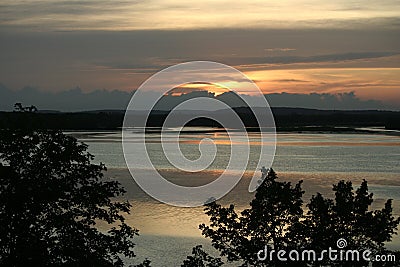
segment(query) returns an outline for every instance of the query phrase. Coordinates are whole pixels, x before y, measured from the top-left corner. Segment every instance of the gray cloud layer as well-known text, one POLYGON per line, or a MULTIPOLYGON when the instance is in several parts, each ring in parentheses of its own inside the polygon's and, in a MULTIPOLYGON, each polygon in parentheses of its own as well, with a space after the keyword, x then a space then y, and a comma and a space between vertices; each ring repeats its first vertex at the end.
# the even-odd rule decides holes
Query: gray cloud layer
MULTIPOLYGON (((9 89, 3 85, 0 85, 0 110, 12 110, 14 103, 21 102, 25 105, 35 105, 41 110, 77 111, 115 109, 125 109, 130 99, 131 94, 123 91, 96 90, 87 94, 78 88, 66 91, 53 93, 42 91, 32 87, 26 87, 21 90, 14 91, 9 89)), ((400 107, 387 106, 378 101, 372 100, 360 100, 353 92, 334 94, 324 93, 297 94, 281 93, 274 93, 265 95, 271 106, 276 107, 295 107, 325 109, 360 110, 371 109, 389 109, 400 110, 400 107)), ((169 96, 158 109, 168 109, 168 107, 179 102, 179 97, 169 96)), ((228 93, 216 97, 223 101, 225 100, 239 106, 241 102, 236 100, 228 93)), ((212 109, 212 107, 193 107, 193 109, 212 109)), ((189 99, 191 96, 189 95, 181 99, 189 99)), ((195 98, 196 94, 191 95, 195 98)), ((245 98, 250 96, 241 96, 245 98)))
MULTIPOLYGON (((20 88, 29 83, 49 91, 56 88, 68 89, 77 86, 91 90, 102 88, 135 89, 151 74, 170 65, 191 60, 211 60, 235 66, 246 65, 245 70, 257 69, 257 64, 283 65, 293 63, 304 63, 309 64, 337 61, 357 61, 384 57, 400 53, 400 36, 397 30, 336 30, 332 29, 296 30, 256 30, 222 29, 220 30, 151 31, 107 32, 102 31, 86 32, 30 32, 22 33, 0 32, 0 81, 14 88, 20 88)), ((377 67, 371 63, 359 62, 364 67, 377 67)))
POLYGON ((59 30, 95 30, 106 29, 110 30, 155 29, 230 28, 234 27, 247 28, 268 28, 272 27, 311 28, 373 28, 378 29, 398 26, 398 18, 399 2, 395 0, 368 1, 364 0, 351 1, 345 0, 327 1, 315 0, 287 1, 201 1, 157 0, 142 1, 138 0, 131 1, 121 0, 110 1, 106 0, 93 1, 89 0, 67 1, 49 0, 33 1, 11 0, 3 0, 0 5, 0 25, 6 28, 23 31, 30 30, 50 31, 59 30))

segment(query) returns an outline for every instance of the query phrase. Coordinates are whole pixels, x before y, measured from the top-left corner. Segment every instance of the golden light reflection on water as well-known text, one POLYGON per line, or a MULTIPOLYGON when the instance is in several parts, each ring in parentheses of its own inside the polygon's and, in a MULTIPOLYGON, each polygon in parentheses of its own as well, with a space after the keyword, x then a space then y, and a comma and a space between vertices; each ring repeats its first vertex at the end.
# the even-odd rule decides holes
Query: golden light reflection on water
MULTIPOLYGON (((127 190, 126 198, 132 203, 132 213, 126 217, 129 224, 138 228, 142 234, 149 235, 188 237, 201 237, 201 233, 198 229, 198 225, 202 223, 208 223, 208 218, 204 213, 202 207, 192 208, 183 208, 171 206, 158 202, 147 195, 134 183, 127 170, 123 169, 112 169, 108 172, 107 176, 120 181, 127 190)), ((356 189, 365 178, 368 181, 371 193, 375 191, 373 209, 382 208, 387 199, 393 198, 394 216, 400 216, 400 178, 398 174, 380 173, 356 173, 348 174, 346 173, 286 172, 284 173, 278 173, 278 179, 291 182, 293 184, 297 183, 299 180, 303 180, 303 187, 305 194, 303 198, 306 204, 317 191, 330 198, 334 197, 333 192, 331 189, 333 184, 341 180, 351 180, 356 189)), ((248 192, 248 185, 253 172, 246 172, 243 178, 234 189, 218 202, 224 205, 234 204, 240 210, 246 208, 254 195, 248 192)), ((196 185, 200 183, 206 183, 220 175, 222 171, 205 171, 188 175, 184 172, 179 172, 168 170, 160 170, 162 174, 169 178, 173 182, 179 183, 186 179, 186 184, 196 185)))
MULTIPOLYGON (((400 142, 345 142, 341 141, 335 142, 321 142, 317 141, 303 142, 296 142, 292 141, 286 142, 282 141, 280 142, 278 141, 277 145, 280 146, 400 146, 400 142)), ((248 142, 233 142, 229 140, 220 140, 216 139, 218 140, 213 140, 214 144, 219 145, 246 145, 248 142)), ((200 144, 201 140, 184 140, 179 143, 186 144, 200 144)), ((263 143, 259 141, 249 141, 248 144, 251 145, 258 146, 263 143)), ((272 145, 272 142, 263 142, 264 145, 272 145)))

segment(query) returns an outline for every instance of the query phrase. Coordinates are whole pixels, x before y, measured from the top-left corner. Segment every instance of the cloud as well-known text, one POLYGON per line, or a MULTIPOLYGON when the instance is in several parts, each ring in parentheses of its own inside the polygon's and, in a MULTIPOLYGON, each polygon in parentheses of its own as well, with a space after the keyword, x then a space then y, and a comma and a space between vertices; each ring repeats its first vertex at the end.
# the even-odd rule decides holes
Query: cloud
POLYGON ((273 79, 275 80, 271 80, 271 82, 275 82, 290 83, 307 83, 312 82, 308 80, 292 79, 273 79))
POLYGON ((294 48, 266 48, 265 51, 272 52, 283 52, 296 51, 296 49, 294 48))
POLYGON ((233 3, 227 0, 217 1, 208 0, 200 1, 165 0, 135 1, 117 0, 113 1, 103 0, 93 1, 89 0, 69 1, 47 0, 37 1, 3 0, 0 5, 0 20, 3 27, 22 31, 31 30, 49 31, 72 30, 121 30, 172 29, 247 28, 297 28, 344 28, 348 29, 375 28, 375 29, 393 27, 393 21, 398 20, 399 2, 394 0, 383 0, 378 2, 364 1, 340 1, 315 0, 261 1, 252 0, 233 3), (353 13, 357 11, 357 16, 353 13))
POLYGON ((34 105, 43 110, 75 111, 79 111, 105 109, 125 109, 129 101, 131 94, 127 92, 116 90, 97 90, 87 93, 83 92, 80 88, 75 88, 70 90, 58 92, 46 92, 34 87, 28 86, 25 87, 20 90, 11 90, 0 84, 0 99, 3 99, 0 103, 0 110, 12 110, 14 103, 20 102, 26 105, 34 105))
MULTIPOLYGON (((98 110, 115 109, 122 110, 126 108, 132 94, 127 92, 116 90, 97 90, 87 93, 78 88, 54 93, 42 91, 36 88, 27 86, 20 90, 11 90, 0 84, 0 97, 2 100, 0 104, 0 110, 12 110, 15 103, 20 102, 26 105, 35 105, 41 110, 77 111, 98 110)), ((322 109, 365 110, 366 109, 393 109, 400 110, 400 106, 395 107, 376 100, 360 100, 354 92, 346 92, 344 93, 312 93, 306 94, 284 93, 277 93, 267 94, 265 95, 271 107, 296 107, 322 109)), ((165 98, 159 106, 160 109, 166 109, 177 104, 181 99, 186 100, 199 95, 205 96, 200 92, 187 93, 184 97, 174 96, 169 96, 165 98)), ((228 92, 215 97, 218 99, 230 101, 235 105, 242 102, 228 92)), ((203 107, 193 107, 193 109, 202 109, 212 110, 212 107, 203 107)), ((244 99, 253 97, 255 96, 242 95, 244 99)), ((143 103, 144 107, 148 103, 143 103)), ((152 92, 147 93, 152 95, 152 92)))
MULTIPOLYGON (((278 65, 301 64, 326 63, 345 62, 350 61, 374 59, 400 55, 400 52, 386 51, 378 51, 374 52, 355 52, 306 56, 269 56, 247 57, 233 57, 225 56, 224 61, 229 65, 231 65, 248 70, 256 70, 265 66, 278 65)), ((105 62, 100 66, 96 66, 106 69, 125 70, 132 71, 136 73, 154 73, 166 67, 183 62, 192 61, 193 59, 189 57, 176 59, 167 58, 163 60, 161 59, 148 60, 142 63, 128 64, 114 64, 112 63, 108 64, 105 62)), ((280 81, 296 82, 296 80, 291 80, 282 80, 280 81)))
POLYGON ((380 109, 390 109, 389 107, 380 101, 374 100, 362 100, 357 97, 354 92, 336 93, 337 94, 329 93, 316 93, 302 94, 288 93, 282 92, 284 93, 276 93, 265 95, 270 105, 274 107, 298 107, 307 108, 335 110, 357 110, 380 109))
POLYGON ((392 56, 400 54, 399 52, 387 51, 373 51, 369 52, 353 52, 343 53, 327 54, 307 56, 282 56, 248 57, 236 58, 229 60, 236 65, 255 65, 282 64, 312 63, 339 62, 357 60, 373 59, 392 56))
MULTIPOLYGON (((117 88, 125 90, 135 89, 151 75, 164 68, 182 62, 196 60, 206 60, 219 62, 236 67, 242 71, 248 71, 264 69, 317 68, 337 68, 340 63, 348 68, 398 67, 398 57, 389 55, 400 54, 399 46, 400 38, 398 31, 365 29, 356 31, 338 30, 242 30, 237 29, 164 31, 135 31, 117 32, 103 31, 81 32, 4 32, 0 30, 0 81, 13 88, 21 88, 28 84, 47 90, 66 89, 78 86, 87 90, 94 90, 100 88, 117 88), (296 51, 271 53, 265 51, 265 47, 274 48, 292 48, 296 51)), ((281 78, 294 78, 289 76, 281 78)))

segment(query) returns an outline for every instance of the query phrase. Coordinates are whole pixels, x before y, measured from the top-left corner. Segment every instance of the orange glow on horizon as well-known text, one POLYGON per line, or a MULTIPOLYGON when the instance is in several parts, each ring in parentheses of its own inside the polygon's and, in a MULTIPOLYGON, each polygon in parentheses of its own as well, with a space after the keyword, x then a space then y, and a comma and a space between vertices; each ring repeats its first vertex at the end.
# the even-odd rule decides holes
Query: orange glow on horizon
POLYGON ((249 71, 244 73, 257 84, 264 94, 277 93, 296 93, 301 94, 320 93, 329 93, 334 94, 348 92, 354 92, 358 98, 366 100, 371 99, 395 103, 400 103, 400 68, 317 68, 313 69, 296 69, 274 70, 261 70, 249 71))

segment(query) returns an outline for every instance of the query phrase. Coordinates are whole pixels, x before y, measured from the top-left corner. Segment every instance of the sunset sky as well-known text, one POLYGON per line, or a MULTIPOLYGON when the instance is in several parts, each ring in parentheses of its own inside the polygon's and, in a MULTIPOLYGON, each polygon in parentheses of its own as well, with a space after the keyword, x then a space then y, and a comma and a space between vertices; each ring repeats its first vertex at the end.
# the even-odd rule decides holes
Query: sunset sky
POLYGON ((354 92, 357 98, 364 100, 378 100, 392 109, 400 110, 400 0, 369 1, 357 0, 320 1, 312 0, 266 1, 195 1, 162 0, 139 1, 56 1, 27 1, 3 0, 0 4, 0 84, 14 92, 28 85, 45 92, 59 92, 79 87, 87 93, 98 89, 131 91, 135 89, 151 75, 170 65, 193 60, 205 60, 216 61, 236 67, 257 83, 264 93, 331 93, 354 92))

